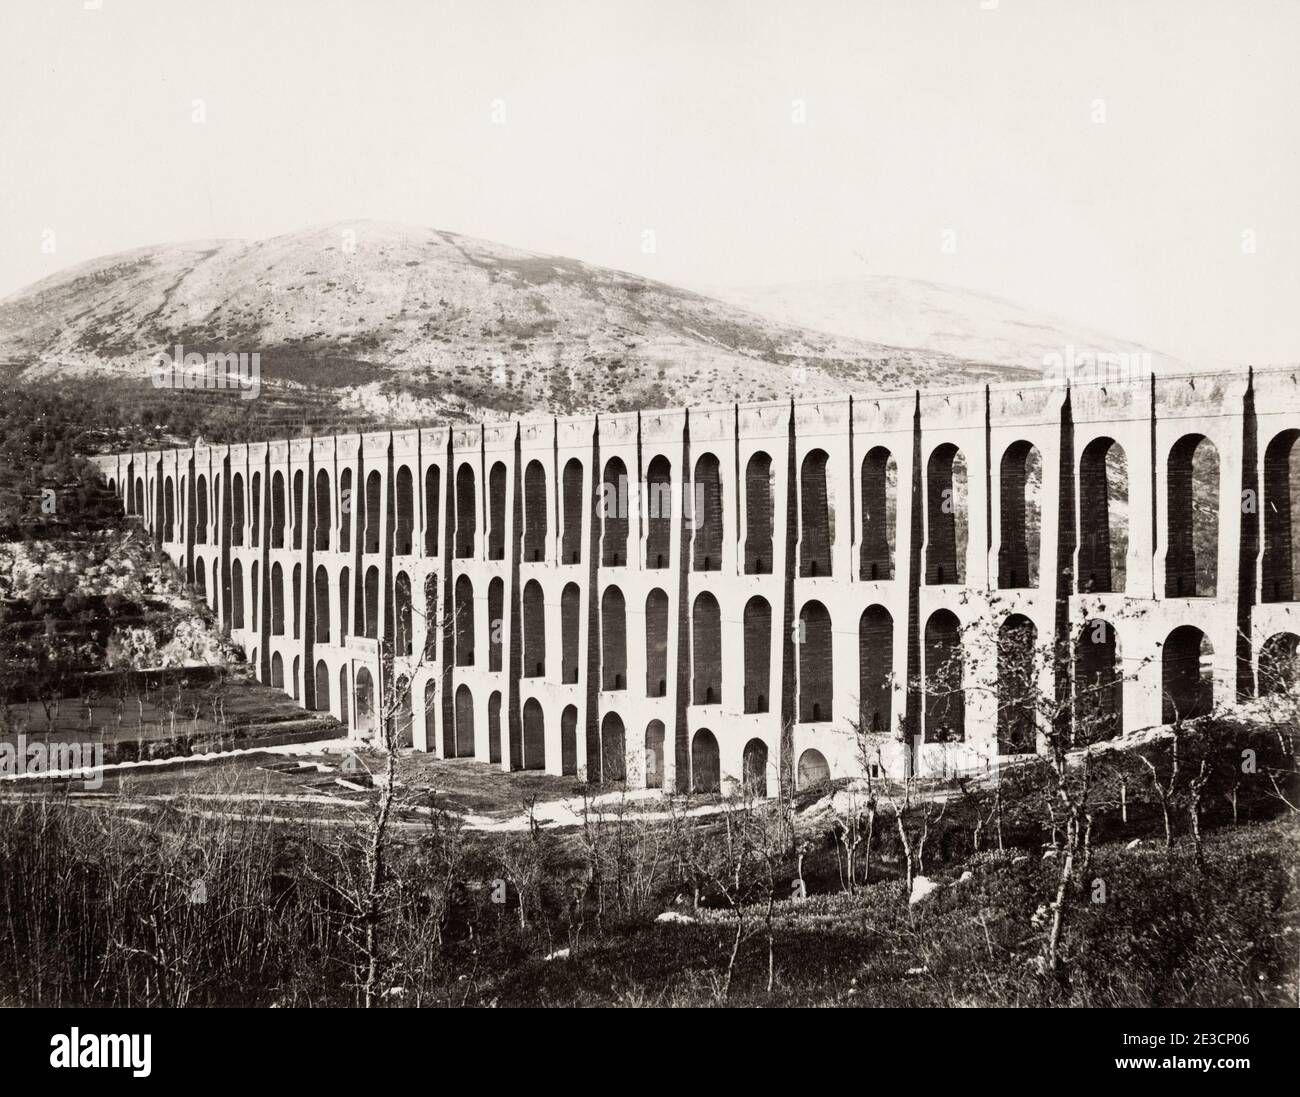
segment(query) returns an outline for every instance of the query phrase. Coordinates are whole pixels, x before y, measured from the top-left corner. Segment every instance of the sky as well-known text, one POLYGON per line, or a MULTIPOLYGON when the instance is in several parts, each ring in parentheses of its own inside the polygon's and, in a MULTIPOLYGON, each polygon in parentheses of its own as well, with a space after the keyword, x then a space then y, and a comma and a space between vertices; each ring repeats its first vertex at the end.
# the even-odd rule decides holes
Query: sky
POLYGON ((969 287, 1187 358, 1264 365, 1300 361, 1300 0, 551 0, 2 0, 0 29, 0 296, 83 260, 151 243, 214 238, 259 238, 362 217, 431 226, 693 286, 743 286, 892 274, 969 287))

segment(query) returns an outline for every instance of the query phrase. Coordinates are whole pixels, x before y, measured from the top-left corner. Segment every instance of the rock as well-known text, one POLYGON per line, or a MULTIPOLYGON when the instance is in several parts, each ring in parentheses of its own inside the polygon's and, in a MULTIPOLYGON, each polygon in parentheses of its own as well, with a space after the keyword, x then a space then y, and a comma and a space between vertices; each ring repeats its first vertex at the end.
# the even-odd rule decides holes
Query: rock
POLYGON ((970 870, 965 870, 962 874, 957 882, 962 883, 970 881, 973 877, 974 873, 970 870))
POLYGON ((1054 859, 1057 855, 1057 851, 1053 849, 1045 850, 1042 856, 1042 860, 1054 859))
POLYGON ((911 976, 915 976, 927 974, 929 969, 925 966, 921 966, 919 967, 913 967, 906 970, 906 975, 911 976))
POLYGON ((683 924, 693 924, 697 921, 695 918, 676 911, 664 911, 655 918, 656 923, 683 924))
POLYGON ((1013 857, 1011 862, 1013 865, 1018 864, 1025 862, 1029 859, 1027 855, 1020 855, 1013 857))
POLYGON ((1138 847, 1141 842, 1141 838, 1136 838, 1126 844, 1125 849, 1130 850, 1138 847))
POLYGON ((908 905, 914 905, 923 901, 944 885, 924 876, 916 876, 913 881, 912 889, 908 905))
POLYGON ((568 959, 570 955, 570 949, 566 947, 552 952, 542 958, 545 962, 558 959, 568 959))

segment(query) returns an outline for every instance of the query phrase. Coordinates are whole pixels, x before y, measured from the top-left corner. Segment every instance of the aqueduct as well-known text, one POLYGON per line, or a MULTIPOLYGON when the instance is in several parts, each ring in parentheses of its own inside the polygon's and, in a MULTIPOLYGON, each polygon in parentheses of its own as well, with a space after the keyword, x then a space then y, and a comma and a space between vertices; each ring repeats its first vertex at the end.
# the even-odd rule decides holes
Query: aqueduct
POLYGON ((387 696, 402 734, 417 749, 517 768, 678 790, 708 790, 746 777, 768 792, 783 774, 801 782, 858 772, 869 756, 894 774, 966 771, 1042 747, 1041 717, 1011 694, 1015 658, 989 635, 1043 642, 1061 655, 1036 672, 1047 695, 1081 698, 1116 731, 1153 726, 1253 696, 1300 644, 1300 531, 1291 501, 1300 491, 1300 374, 1284 370, 1058 385, 1036 382, 847 398, 447 426, 121 454, 96 459, 107 481, 211 607, 262 679, 366 736, 387 696))

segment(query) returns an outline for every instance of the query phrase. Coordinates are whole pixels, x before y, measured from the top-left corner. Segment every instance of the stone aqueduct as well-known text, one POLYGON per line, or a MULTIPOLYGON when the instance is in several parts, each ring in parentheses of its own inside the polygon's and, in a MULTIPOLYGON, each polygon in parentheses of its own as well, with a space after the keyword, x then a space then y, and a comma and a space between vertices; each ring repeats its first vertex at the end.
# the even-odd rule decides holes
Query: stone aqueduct
POLYGON ((993 690, 974 688, 996 658, 972 631, 976 617, 1051 643, 1066 659, 1045 670, 1058 694, 1088 681, 1117 729, 1136 730, 1254 695, 1270 667, 1294 655, 1300 626, 1300 538, 1291 501, 1300 490, 1300 374, 1272 370, 1052 386, 1036 382, 847 398, 447 426, 121 454, 96 459, 106 479, 215 612, 262 679, 367 735, 390 697, 399 730, 418 749, 521 769, 682 790, 786 774, 800 781, 861 771, 857 725, 876 739, 885 770, 925 774, 975 769, 1040 746, 993 690), (934 688, 939 666, 962 667, 953 689, 934 688))

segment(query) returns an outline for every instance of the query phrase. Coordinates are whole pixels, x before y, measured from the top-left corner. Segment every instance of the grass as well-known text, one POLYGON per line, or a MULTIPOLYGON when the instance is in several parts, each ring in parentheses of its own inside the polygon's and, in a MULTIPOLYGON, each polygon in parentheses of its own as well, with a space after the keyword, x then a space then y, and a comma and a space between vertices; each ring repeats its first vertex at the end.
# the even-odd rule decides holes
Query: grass
MULTIPOLYGON (((1297 820, 1260 784, 1243 787, 1231 808, 1222 793, 1236 766, 1226 766, 1203 811, 1204 865, 1197 867, 1183 812, 1177 817, 1174 849, 1166 853, 1162 821, 1134 752, 1112 751, 1098 769, 1093 859, 1069 899, 1061 979, 1041 975, 1046 920, 1059 872, 1042 803, 1041 767, 1025 766, 1003 780, 1005 850, 986 829, 981 851, 973 848, 973 819, 986 816, 989 791, 953 797, 927 843, 924 873, 945 885, 919 905, 909 905, 897 835, 886 812, 877 817, 869 882, 845 894, 825 785, 795 798, 807 899, 793 899, 796 863, 784 841, 773 844, 768 872, 747 888, 738 961, 725 997, 729 1004, 815 1006, 1090 1006, 1295 1005, 1297 1001, 1297 820), (771 895, 771 990, 766 922, 771 895), (1113 794, 1118 783, 1128 788, 1122 809, 1113 794)), ((120 773, 95 794, 0 787, 0 947, 14 962, 0 967, 0 1003, 34 1005, 352 1005, 366 965, 363 900, 375 790, 339 788, 332 772, 292 771, 262 755, 206 767, 120 773), (203 902, 190 898, 195 881, 203 882, 203 902)), ((500 772, 480 763, 404 755, 397 776, 401 792, 379 899, 385 1005, 709 1005, 721 1002, 738 919, 713 873, 729 827, 772 822, 773 805, 712 804, 728 813, 686 818, 682 801, 607 802, 575 825, 471 833, 459 815, 521 816, 527 801, 572 800, 579 792, 572 779, 500 772), (685 920, 661 924, 656 916, 671 909, 685 920)), ((1224 724, 1186 745, 1231 763, 1251 730, 1224 724)))
MULTIPOLYGON (((1296 829, 1289 820, 1217 833, 1207 840, 1207 870, 1195 871, 1188 848, 1167 859, 1154 849, 1127 850, 1117 842, 1097 852, 1092 876, 1107 883, 1105 903, 1083 903, 1069 938, 1069 993, 1037 975, 1043 935, 1033 918, 1055 883, 1055 864, 1037 858, 986 860, 969 882, 950 885, 917 907, 908 907, 901 881, 885 880, 854 894, 825 895, 777 904, 774 930, 775 986, 770 995, 762 909, 752 910, 756 932, 742 948, 729 1000, 732 1005, 817 1006, 1027 1006, 1054 1004, 1093 1006, 1295 1006, 1296 829)), ((484 987, 479 1000, 500 1005, 708 1005, 716 1002, 718 972, 725 964, 735 925, 731 913, 705 912, 697 924, 658 924, 635 921, 608 926, 557 962, 533 958, 484 987)))

